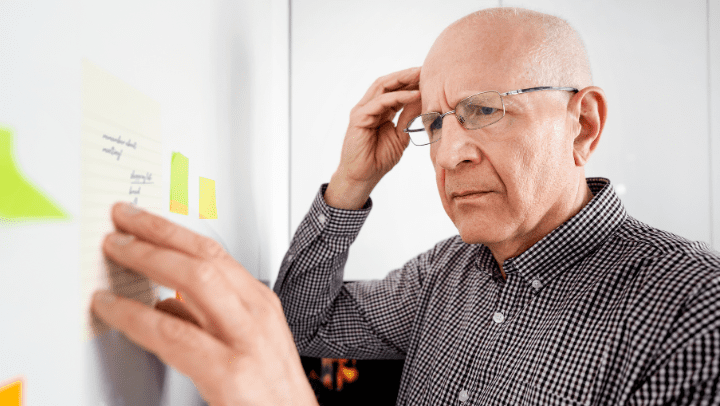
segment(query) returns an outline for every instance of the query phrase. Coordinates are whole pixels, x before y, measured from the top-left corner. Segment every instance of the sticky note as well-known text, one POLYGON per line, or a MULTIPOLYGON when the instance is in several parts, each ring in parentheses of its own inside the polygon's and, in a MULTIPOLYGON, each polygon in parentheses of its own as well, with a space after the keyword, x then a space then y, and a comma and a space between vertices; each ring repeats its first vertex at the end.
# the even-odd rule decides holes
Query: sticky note
POLYGON ((22 386, 21 381, 16 381, 8 385, 0 387, 0 406, 21 406, 22 402, 22 386))
POLYGON ((216 196, 215 181, 207 178, 199 177, 199 219, 217 219, 216 196))
POLYGON ((171 163, 171 172, 170 211, 179 214, 188 215, 188 185, 189 159, 179 152, 173 152, 171 163))
POLYGON ((83 320, 83 340, 88 341, 109 331, 109 327, 89 311, 93 293, 102 288, 152 307, 157 299, 154 282, 109 260, 99 249, 109 232, 115 229, 108 210, 115 202, 124 201, 155 214, 161 213, 166 209, 164 199, 166 191, 161 180, 163 169, 163 152, 160 104, 114 75, 87 60, 83 60, 82 92, 81 160, 80 265, 81 308, 83 320))
POLYGON ((63 219, 69 216, 42 191, 31 183, 17 166, 13 153, 13 132, 9 129, 0 127, 0 219, 17 220, 46 219, 63 219))

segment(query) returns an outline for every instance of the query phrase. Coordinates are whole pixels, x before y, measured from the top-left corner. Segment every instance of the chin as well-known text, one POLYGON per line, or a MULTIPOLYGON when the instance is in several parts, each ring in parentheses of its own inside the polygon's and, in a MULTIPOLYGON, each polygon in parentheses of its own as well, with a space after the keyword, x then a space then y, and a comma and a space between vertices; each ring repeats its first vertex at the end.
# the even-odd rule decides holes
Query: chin
POLYGON ((460 238, 467 244, 480 244, 489 245, 510 239, 512 232, 505 227, 499 227, 497 226, 503 222, 499 221, 483 222, 469 222, 455 223, 455 226, 460 234, 460 238))
POLYGON ((482 244, 486 245, 491 244, 505 240, 506 238, 502 230, 498 230, 493 227, 486 227, 474 225, 475 226, 458 227, 456 226, 461 238, 466 244, 482 244))

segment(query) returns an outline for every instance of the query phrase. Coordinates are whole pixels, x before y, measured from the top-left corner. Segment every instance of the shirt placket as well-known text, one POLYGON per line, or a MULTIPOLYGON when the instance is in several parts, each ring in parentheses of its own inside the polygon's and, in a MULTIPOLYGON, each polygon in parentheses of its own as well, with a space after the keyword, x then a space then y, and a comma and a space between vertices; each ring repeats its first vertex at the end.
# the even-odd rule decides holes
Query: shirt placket
POLYGON ((483 381, 491 386, 498 376, 489 376, 485 379, 479 379, 479 375, 489 367, 488 361, 498 358, 512 349, 507 348, 509 341, 504 337, 508 324, 512 322, 526 300, 521 300, 523 294, 530 294, 525 282, 514 266, 506 262, 503 267, 507 276, 504 280, 500 274, 494 278, 497 288, 497 295, 491 315, 491 320, 488 324, 491 330, 487 332, 493 336, 492 343, 488 343, 485 350, 492 352, 486 356, 475 357, 485 365, 477 365, 468 369, 470 373, 465 380, 466 384, 462 387, 457 396, 458 405, 463 406, 477 403, 480 390, 485 392, 485 388, 479 386, 483 381))

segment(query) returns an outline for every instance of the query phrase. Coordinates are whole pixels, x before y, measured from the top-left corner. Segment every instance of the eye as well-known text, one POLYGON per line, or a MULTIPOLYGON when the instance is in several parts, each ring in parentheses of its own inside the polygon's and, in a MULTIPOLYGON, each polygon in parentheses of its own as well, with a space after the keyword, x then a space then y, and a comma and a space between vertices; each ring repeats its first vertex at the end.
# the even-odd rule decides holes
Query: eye
POLYGON ((478 105, 472 105, 472 104, 467 106, 467 114, 472 116, 476 116, 491 115, 498 111, 498 109, 493 107, 478 105))
POLYGON ((432 131, 434 131, 442 128, 442 119, 439 117, 438 117, 430 124, 429 129, 432 131))

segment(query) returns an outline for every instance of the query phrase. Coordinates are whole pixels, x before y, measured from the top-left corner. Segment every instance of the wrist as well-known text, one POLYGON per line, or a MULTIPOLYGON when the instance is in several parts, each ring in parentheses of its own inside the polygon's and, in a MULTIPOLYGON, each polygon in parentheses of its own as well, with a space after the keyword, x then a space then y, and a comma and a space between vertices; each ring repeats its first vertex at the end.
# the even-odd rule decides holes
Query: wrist
POLYGON ((330 206, 338 209, 353 210, 358 210, 362 208, 368 200, 369 196, 375 185, 373 182, 355 182, 347 179, 337 174, 337 171, 332 177, 324 194, 324 201, 330 206))

